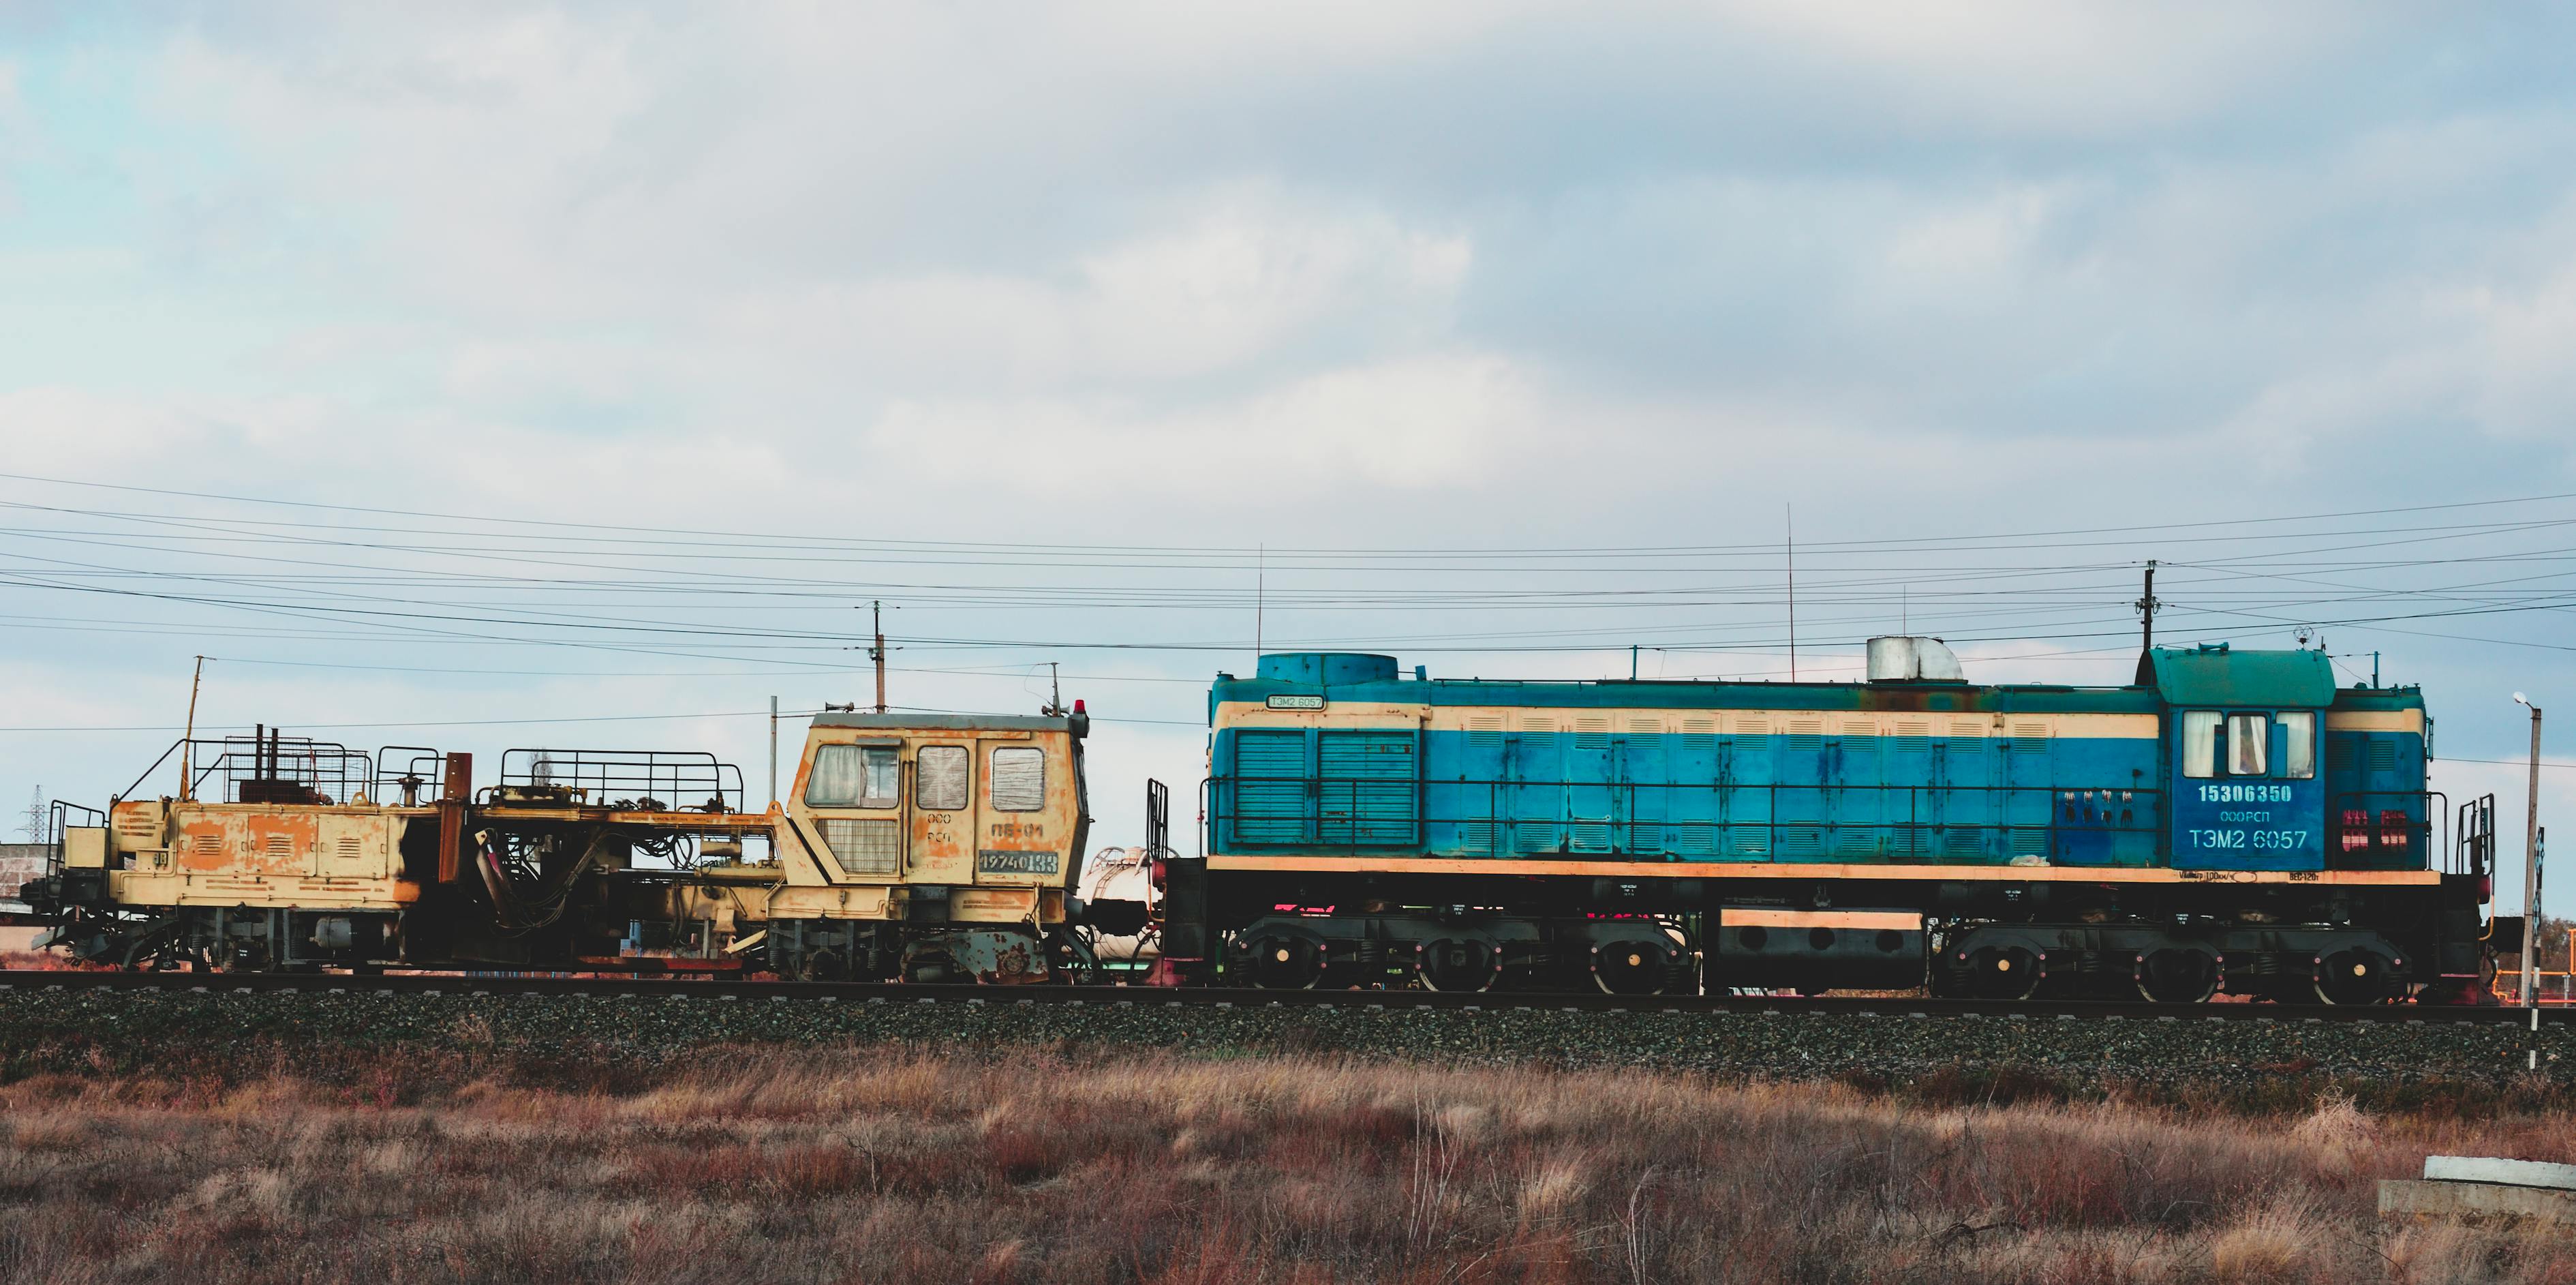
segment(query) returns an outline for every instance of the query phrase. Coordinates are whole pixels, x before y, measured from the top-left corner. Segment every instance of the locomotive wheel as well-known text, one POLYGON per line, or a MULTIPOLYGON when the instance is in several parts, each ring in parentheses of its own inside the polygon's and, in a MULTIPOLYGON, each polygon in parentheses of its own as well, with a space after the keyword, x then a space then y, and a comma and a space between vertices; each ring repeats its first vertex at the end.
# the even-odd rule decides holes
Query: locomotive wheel
POLYGON ((2149 1002, 2183 1004, 2203 1003, 2215 995, 2220 975, 2217 957, 2205 951, 2183 948, 2166 948, 2143 953, 2137 961, 2135 979, 2138 993, 2149 1002))
POLYGON ((1452 937, 1423 942, 1418 950, 1416 975, 1425 989, 1442 992, 1479 992, 1491 989, 1500 974, 1501 951, 1492 943, 1481 939, 1452 937))
POLYGON ((1258 987, 1273 989, 1313 989, 1321 979, 1324 971, 1324 953, 1319 943, 1306 938, 1277 935, 1262 938, 1255 943, 1250 958, 1252 977, 1258 987))
POLYGON ((1657 943, 1643 939, 1629 939, 1596 944, 1593 949, 1591 970, 1595 981, 1603 992, 1615 995, 1651 995, 1663 992, 1669 971, 1667 950, 1657 943))
POLYGON ((2034 952, 2019 946, 1987 947, 1975 952, 1970 958, 1969 993, 1978 998, 2006 1000, 2029 999, 2038 989, 2042 972, 2040 959, 2034 952))
POLYGON ((2394 974, 2387 959, 2371 951, 2352 949, 2329 955, 2318 965, 2314 988, 2317 998, 2323 1003, 2337 1005, 2359 1005, 2385 1002, 2393 992, 2394 974))
POLYGON ((821 947, 806 953, 796 968, 799 980, 822 982, 846 981, 849 976, 848 962, 842 951, 834 947, 821 947))

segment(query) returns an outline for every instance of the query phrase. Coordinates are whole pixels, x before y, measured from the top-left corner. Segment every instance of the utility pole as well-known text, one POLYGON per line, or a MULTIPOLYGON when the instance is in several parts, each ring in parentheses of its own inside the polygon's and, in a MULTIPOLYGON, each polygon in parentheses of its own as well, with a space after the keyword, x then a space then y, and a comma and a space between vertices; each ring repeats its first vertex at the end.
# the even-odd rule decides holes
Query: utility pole
POLYGON ((779 713, 778 696, 770 696, 768 762, 769 804, 773 811, 777 805, 778 731, 779 713))
POLYGON ((2516 692, 2513 699, 2531 710, 2531 720, 2525 885, 2526 912, 2524 918, 2521 1000, 2527 1007, 2535 1003, 2537 978, 2537 937, 2540 914, 2540 830, 2537 819, 2542 721, 2542 709, 2528 700, 2523 693, 2516 692))
POLYGON ((2153 649, 2153 621, 2156 610, 2163 604, 2155 597, 2153 587, 2157 560, 2151 559, 2145 563, 2143 592, 2141 598, 2132 605, 2142 615, 2142 653, 2153 649))
POLYGON ((181 779, 177 798, 184 803, 191 797, 193 722, 201 684, 204 656, 198 655, 195 660, 188 711, 184 725, 181 752, 181 779))
POLYGON ((1789 641, 1789 675, 1792 682, 1797 681, 1797 659, 1795 609, 1794 555, 1794 506, 1784 503, 1784 525, 1786 536, 1787 610, 1789 641))
POLYGON ((1257 672, 1263 648, 1264 611, 1266 604, 1266 544, 1257 546, 1255 659, 1257 672))
POLYGON ((1639 674, 1638 669, 1639 645, 1631 644, 1631 681, 1637 681, 1639 674))
POLYGON ((882 600, 872 600, 873 645, 870 650, 870 657, 874 663, 876 689, 875 712, 881 714, 887 712, 886 688, 886 654, 885 639, 882 629, 882 600))

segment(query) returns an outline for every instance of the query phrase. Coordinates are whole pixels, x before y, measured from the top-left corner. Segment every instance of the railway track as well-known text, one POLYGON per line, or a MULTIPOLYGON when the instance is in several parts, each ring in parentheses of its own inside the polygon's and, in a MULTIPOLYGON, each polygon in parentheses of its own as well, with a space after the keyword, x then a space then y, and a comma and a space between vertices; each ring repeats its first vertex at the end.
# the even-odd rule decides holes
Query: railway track
MULTIPOLYGON (((936 985, 908 983, 403 973, 371 975, 0 970, 0 995, 43 990, 145 993, 279 993, 476 996, 694 997, 703 999, 904 1004, 1161 1006, 1293 1010, 1334 1008, 1860 1016, 1931 1019, 2460 1024, 2531 1025, 2533 1011, 2514 1007, 2422 1006, 2307 1006, 2247 1003, 2179 1005, 2113 1001, 2007 1001, 1910 997, 1644 996, 1568 993, 1459 993, 1351 990, 936 985)), ((2570 1021, 2570 1014, 2543 1008, 2536 1020, 2551 1027, 2570 1021)))

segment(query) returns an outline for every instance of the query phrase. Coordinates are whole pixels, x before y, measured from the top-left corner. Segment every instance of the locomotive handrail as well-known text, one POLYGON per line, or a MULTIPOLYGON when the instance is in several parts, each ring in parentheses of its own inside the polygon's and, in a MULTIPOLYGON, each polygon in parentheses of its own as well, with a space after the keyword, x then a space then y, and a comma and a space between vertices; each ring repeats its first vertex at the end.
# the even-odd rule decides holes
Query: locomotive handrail
POLYGON ((48 808, 46 870, 48 876, 59 874, 63 867, 66 833, 74 813, 84 817, 87 826, 104 826, 108 815, 102 810, 60 799, 50 800, 48 808))
POLYGON ((1516 849, 1509 836, 1515 825, 1541 826, 1556 831, 1557 845, 1532 851, 1632 852, 1637 827, 1705 827, 1713 854, 1720 838, 1759 832, 1761 845, 1739 850, 1777 856, 1782 836, 1813 830, 1819 854, 1829 846, 1826 837, 1852 831, 1882 831, 1900 851, 1926 851, 1925 835, 1967 830, 2005 837, 2007 849, 1994 855, 2045 855, 2051 834, 2162 835, 2164 790, 2145 786, 1855 784, 1669 782, 1571 783, 1559 781, 1463 780, 1372 781, 1293 774, 1214 774, 1201 782, 1206 842, 1232 845, 1329 844, 1336 847, 1393 848, 1420 846, 1430 826, 1490 827, 1478 851, 1500 857, 1516 849), (1670 798, 1681 792, 1708 792, 1734 801, 1758 791, 1759 805, 1722 816, 1640 815, 1640 796, 1670 798), (1559 804, 1547 816, 1515 816, 1503 797, 1507 789, 1591 791, 1602 800, 1601 815, 1577 816, 1559 804), (1295 816, 1247 818, 1230 788, 1247 784, 1299 787, 1307 803, 1295 816), (1415 804, 1406 816, 1365 817, 1357 813, 1358 786, 1410 785, 1415 804), (1433 790, 1485 791, 1485 808, 1451 813, 1431 809, 1427 795, 1433 790), (1253 819, 1297 827, 1294 838, 1244 838, 1240 827, 1253 819), (1575 848, 1574 833, 1579 827, 1602 827, 1607 844, 1575 848), (1360 838, 1366 827, 1400 827, 1411 836, 1360 838), (1853 816, 1839 806, 1855 795, 1870 796, 1865 815, 1853 816), (2013 816, 2013 808, 2044 804, 2047 818, 2013 816), (2008 840, 2021 834, 2040 837, 2031 851, 2021 852, 2008 840), (1783 816, 1784 807, 1812 806, 1817 816, 1783 816), (1902 817, 1886 804, 1901 790, 1906 798, 1902 817), (1973 800, 1966 808, 1942 806, 1952 795, 1973 800), (1338 791, 1347 810, 1330 811, 1338 791))

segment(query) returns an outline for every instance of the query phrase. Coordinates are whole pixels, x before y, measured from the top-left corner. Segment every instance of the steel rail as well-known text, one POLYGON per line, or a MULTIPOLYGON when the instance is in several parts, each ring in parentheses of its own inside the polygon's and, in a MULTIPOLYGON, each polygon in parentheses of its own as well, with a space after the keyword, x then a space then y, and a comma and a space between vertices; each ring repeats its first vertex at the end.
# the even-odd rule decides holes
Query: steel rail
MULTIPOLYGON (((2523 1024, 2532 1022, 2531 1010, 2505 1007, 2394 1004, 2338 1006, 2261 1003, 2160 1004, 2142 1001, 2024 1001, 1913 997, 1821 996, 1626 996, 1572 992, 1464 993, 1418 991, 1037 985, 1013 986, 862 982, 400 973, 378 975, 0 970, 0 996, 51 990, 94 992, 362 994, 426 996, 564 996, 854 1002, 1207 1007, 1221 1009, 1371 1008, 1392 1010, 1535 1011, 2018 1019, 2523 1024)), ((2560 1026, 2568 1015, 2541 1009, 2541 1023, 2560 1026)))

